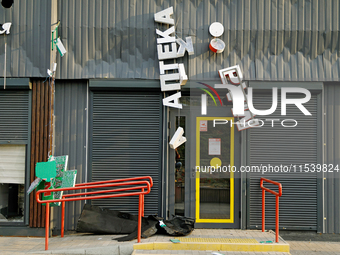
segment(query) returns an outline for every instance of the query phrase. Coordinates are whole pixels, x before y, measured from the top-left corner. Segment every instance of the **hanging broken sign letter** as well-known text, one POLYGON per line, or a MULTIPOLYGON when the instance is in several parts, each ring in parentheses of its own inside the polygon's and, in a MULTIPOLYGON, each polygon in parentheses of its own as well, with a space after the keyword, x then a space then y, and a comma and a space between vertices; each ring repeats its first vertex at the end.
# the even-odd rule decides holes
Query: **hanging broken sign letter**
MULTIPOLYGON (((174 20, 171 16, 173 15, 173 7, 170 7, 155 14, 154 13, 154 18, 155 22, 171 25, 171 27, 163 31, 156 29, 156 34, 160 37, 157 40, 157 54, 159 59, 161 91, 168 91, 179 90, 181 89, 180 85, 185 85, 188 78, 185 72, 184 64, 180 63, 170 64, 165 64, 163 60, 173 59, 183 57, 186 51, 190 55, 194 54, 194 50, 192 41, 192 37, 186 37, 186 41, 180 38, 176 39, 175 34, 175 24, 174 20), (180 46, 177 50, 177 43, 180 46), (171 73, 166 73, 166 71, 171 71, 171 73)), ((176 108, 181 108, 180 104, 165 105, 164 102, 168 102, 172 100, 174 95, 171 95, 163 101, 163 105, 176 108)))
POLYGON ((182 127, 178 127, 178 128, 175 133, 170 142, 169 143, 170 147, 173 149, 177 148, 179 146, 185 142, 186 142, 186 138, 184 136, 183 138, 184 131, 182 127))
POLYGON ((10 30, 12 23, 8 22, 9 23, 5 23, 1 25, 0 35, 1 34, 5 34, 3 33, 9 34, 10 32, 10 30))
MULTIPOLYGON (((154 14, 154 18, 155 22, 171 25, 171 27, 163 31, 156 29, 156 33, 159 37, 157 40, 157 53, 159 61, 161 91, 165 92, 177 90, 176 93, 168 96, 163 99, 163 105, 165 106, 182 109, 182 105, 179 101, 181 94, 178 90, 181 90, 181 85, 185 85, 188 79, 188 78, 185 72, 185 68, 183 63, 164 63, 164 60, 175 59, 184 56, 186 51, 190 55, 195 54, 191 37, 186 37, 186 41, 180 38, 175 38, 175 20, 171 17, 173 13, 173 6, 166 9, 154 14), (180 47, 177 49, 177 44, 180 47)), ((172 149, 175 149, 186 141, 186 137, 183 137, 184 130, 180 127, 178 127, 169 144, 172 149)))

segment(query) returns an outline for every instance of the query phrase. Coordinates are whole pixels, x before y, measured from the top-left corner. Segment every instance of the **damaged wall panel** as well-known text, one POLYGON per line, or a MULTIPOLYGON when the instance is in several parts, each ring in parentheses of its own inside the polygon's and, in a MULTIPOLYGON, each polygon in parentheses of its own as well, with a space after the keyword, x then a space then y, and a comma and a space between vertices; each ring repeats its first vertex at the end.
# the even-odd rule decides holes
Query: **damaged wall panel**
POLYGON ((217 70, 239 64, 246 80, 311 81, 328 81, 339 80, 340 67, 339 50, 339 30, 340 18, 338 1, 250 1, 246 0, 212 1, 196 1, 145 0, 139 1, 132 0, 122 1, 105 0, 91 1, 58 1, 58 16, 61 21, 60 34, 68 52, 64 58, 57 57, 57 61, 60 65, 57 71, 57 78, 67 79, 90 78, 155 79, 159 79, 159 70, 156 52, 156 36, 155 29, 166 30, 166 26, 154 22, 153 14, 170 6, 174 6, 174 14, 176 35, 184 39, 187 35, 193 38, 194 55, 184 57, 180 62, 185 64, 187 76, 192 80, 204 80, 219 79, 217 70), (207 48, 212 38, 209 33, 209 25, 216 21, 221 22, 225 28, 224 34, 220 37, 227 45, 222 54, 214 54, 207 48))
POLYGON ((7 77, 47 77, 46 71, 50 66, 51 32, 51 19, 52 11, 57 12, 56 8, 52 8, 52 2, 56 0, 22 0, 18 1, 14 1, 12 8, 4 8, 1 6, 0 10, 1 24, 8 22, 12 23, 9 35, 0 35, 0 76, 3 76, 5 53, 5 42, 7 42, 7 63, 6 65, 7 77))
POLYGON ((7 56, 7 77, 46 77, 46 71, 50 66, 50 60, 52 17, 57 12, 61 22, 59 35, 68 53, 63 57, 57 56, 57 79, 115 78, 130 79, 159 79, 159 70, 156 52, 156 27, 163 31, 167 27, 154 22, 153 14, 173 5, 177 37, 192 36, 195 54, 184 57, 182 62, 186 67, 186 72, 190 80, 205 80, 218 79, 217 70, 239 64, 246 80, 311 81, 339 81, 340 66, 339 51, 340 2, 336 0, 324 1, 313 0, 309 1, 251 1, 247 0, 211 1, 129 0, 125 1, 105 0, 90 1, 60 0, 55 8, 55 0, 22 0, 9 9, 0 8, 1 23, 12 22, 11 34, 0 37, 0 75, 3 76, 5 39, 8 43, 7 56), (208 47, 211 37, 208 31, 209 25, 216 21, 222 22, 226 30, 220 38, 227 44, 222 54, 213 54, 208 47))

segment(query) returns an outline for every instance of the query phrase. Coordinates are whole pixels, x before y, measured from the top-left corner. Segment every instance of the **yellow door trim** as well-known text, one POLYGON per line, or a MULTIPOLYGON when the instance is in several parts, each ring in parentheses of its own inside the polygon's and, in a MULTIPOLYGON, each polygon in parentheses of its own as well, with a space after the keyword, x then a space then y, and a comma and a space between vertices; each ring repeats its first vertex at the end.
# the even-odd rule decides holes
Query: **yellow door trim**
MULTIPOLYGON (((196 222, 199 223, 234 223, 234 174, 231 170, 230 177, 230 219, 199 219, 200 211, 200 173, 196 171, 196 222)), ((200 120, 212 120, 217 119, 228 120, 228 122, 232 121, 234 123, 234 117, 197 117, 196 120, 196 166, 200 166, 200 120)), ((230 168, 234 167, 234 126, 233 124, 230 128, 230 168)))

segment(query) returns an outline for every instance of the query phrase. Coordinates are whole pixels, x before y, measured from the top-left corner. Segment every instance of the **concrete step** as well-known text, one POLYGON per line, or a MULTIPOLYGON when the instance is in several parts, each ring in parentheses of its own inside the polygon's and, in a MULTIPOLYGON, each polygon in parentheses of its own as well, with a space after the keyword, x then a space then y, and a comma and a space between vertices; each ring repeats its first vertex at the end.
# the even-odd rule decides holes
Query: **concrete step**
POLYGON ((155 254, 162 255, 172 255, 177 254, 198 255, 290 255, 290 253, 288 252, 252 252, 232 251, 207 251, 187 250, 175 250, 177 251, 171 250, 133 250, 135 251, 131 254, 134 255, 157 255, 155 254))
POLYGON ((175 243, 170 241, 170 239, 166 240, 162 239, 151 242, 145 243, 137 243, 133 245, 134 250, 173 250, 175 251, 182 250, 193 251, 191 250, 200 251, 231 251, 254 252, 289 252, 289 244, 282 239, 281 238, 279 243, 276 243, 271 240, 260 241, 254 238, 218 238, 186 237, 178 237, 174 238, 177 242, 175 243))
POLYGON ((239 230, 207 229, 195 229, 190 235, 183 237, 173 237, 162 235, 153 236, 147 239, 142 239, 140 243, 136 243, 132 246, 134 250, 173 250, 172 254, 176 254, 177 251, 198 251, 245 252, 289 252, 289 244, 285 242, 282 238, 279 238, 279 242, 275 244, 275 233, 272 231, 262 232, 258 230, 239 230))

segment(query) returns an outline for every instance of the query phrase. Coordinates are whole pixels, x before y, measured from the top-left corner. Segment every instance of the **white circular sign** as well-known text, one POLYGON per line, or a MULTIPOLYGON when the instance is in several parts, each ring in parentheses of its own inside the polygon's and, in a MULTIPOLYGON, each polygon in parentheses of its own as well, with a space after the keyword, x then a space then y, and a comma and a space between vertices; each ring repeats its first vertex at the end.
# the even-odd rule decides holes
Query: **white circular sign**
POLYGON ((224 32, 224 27, 221 23, 217 22, 215 22, 211 24, 209 28, 209 31, 212 36, 217 37, 221 36, 224 32))

